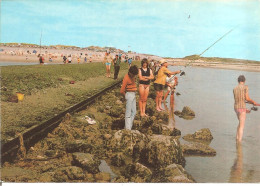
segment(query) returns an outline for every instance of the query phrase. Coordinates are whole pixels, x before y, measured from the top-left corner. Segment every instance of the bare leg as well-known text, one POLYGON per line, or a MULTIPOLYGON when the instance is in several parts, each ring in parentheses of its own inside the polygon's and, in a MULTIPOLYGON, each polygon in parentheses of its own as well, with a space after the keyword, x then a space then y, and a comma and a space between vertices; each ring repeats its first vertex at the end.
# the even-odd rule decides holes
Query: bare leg
POLYGON ((161 106, 163 93, 163 90, 161 90, 160 93, 159 101, 157 102, 159 102, 159 106, 160 110, 164 110, 161 106))
POLYGON ((112 66, 108 65, 108 77, 112 76, 110 74, 110 67, 112 66))
POLYGON ((139 93, 140 97, 139 98, 139 102, 140 116, 144 116, 143 106, 144 94, 144 86, 139 86, 139 93))
POLYGON ((239 124, 237 128, 237 132, 236 139, 238 142, 242 142, 243 133, 245 122, 246 116, 246 112, 241 112, 243 113, 239 113, 239 124))
POLYGON ((156 109, 157 111, 161 111, 160 106, 159 108, 159 103, 160 91, 156 91, 156 109))
POLYGON ((144 100, 143 103, 142 108, 143 114, 144 116, 148 116, 145 114, 146 104, 146 102, 148 97, 149 91, 149 85, 148 88, 147 86, 145 90, 144 88, 144 92, 143 99, 144 100))
POLYGON ((168 95, 170 92, 168 89, 164 96, 163 101, 164 102, 165 102, 168 96, 168 95))

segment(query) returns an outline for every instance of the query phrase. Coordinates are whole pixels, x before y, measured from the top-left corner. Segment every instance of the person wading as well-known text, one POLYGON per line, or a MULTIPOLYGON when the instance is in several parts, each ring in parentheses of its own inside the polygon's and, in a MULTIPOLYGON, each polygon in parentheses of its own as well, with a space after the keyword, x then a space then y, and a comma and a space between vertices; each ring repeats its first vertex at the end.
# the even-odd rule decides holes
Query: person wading
POLYGON ((260 104, 257 103, 251 99, 250 99, 248 91, 248 86, 245 85, 245 79, 244 75, 240 75, 238 78, 238 85, 233 89, 234 99, 234 109, 237 115, 239 122, 237 129, 236 139, 238 143, 242 142, 243 133, 245 122, 246 117, 246 113, 248 113, 251 111, 246 109, 246 101, 256 106, 260 106, 260 104))
POLYGON ((148 61, 145 57, 141 62, 141 68, 139 70, 139 95, 140 93, 139 102, 140 116, 148 116, 145 113, 146 104, 149 92, 150 82, 150 80, 154 79, 154 77, 151 69, 149 68, 148 67, 148 61))

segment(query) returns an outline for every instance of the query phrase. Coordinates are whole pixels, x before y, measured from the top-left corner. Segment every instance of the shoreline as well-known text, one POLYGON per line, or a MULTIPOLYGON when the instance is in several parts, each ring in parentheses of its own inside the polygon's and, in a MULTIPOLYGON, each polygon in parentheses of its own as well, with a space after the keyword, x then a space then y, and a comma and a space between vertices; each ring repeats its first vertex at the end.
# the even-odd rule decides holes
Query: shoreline
MULTIPOLYGON (((219 59, 210 61, 201 59, 192 60, 188 59, 180 58, 166 58, 170 65, 179 66, 186 66, 208 68, 221 69, 234 70, 256 72, 260 72, 260 62, 249 62, 246 60, 240 60, 232 59, 232 61, 225 61, 226 59, 225 57, 223 60, 219 59)), ((63 64, 63 56, 72 55, 72 64, 80 64, 89 63, 90 61, 95 62, 102 62, 105 54, 105 52, 85 50, 86 49, 61 49, 45 48, 41 50, 45 58, 44 62, 47 64, 63 64), (87 58, 87 62, 83 61, 86 56, 87 58), (49 57, 51 57, 53 61, 49 61, 49 57)), ((33 63, 31 64, 39 63, 38 53, 33 53, 33 50, 39 51, 39 48, 29 47, 8 47, 0 47, 4 50, 0 52, 0 66, 2 62, 3 63, 24 63, 28 64, 33 63)), ((134 58, 138 56, 140 59, 144 58, 148 58, 148 60, 153 60, 158 61, 162 58, 160 56, 156 56, 144 54, 134 53, 127 53, 128 57, 134 58)), ((116 53, 111 53, 112 55, 116 55, 116 53)))

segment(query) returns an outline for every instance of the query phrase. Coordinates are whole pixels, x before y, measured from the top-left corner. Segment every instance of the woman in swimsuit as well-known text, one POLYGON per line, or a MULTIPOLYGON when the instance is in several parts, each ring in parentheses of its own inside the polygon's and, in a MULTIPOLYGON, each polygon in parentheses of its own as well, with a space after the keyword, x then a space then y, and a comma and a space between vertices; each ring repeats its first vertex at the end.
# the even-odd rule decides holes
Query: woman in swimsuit
POLYGON ((145 57, 141 62, 141 68, 139 70, 139 93, 140 97, 139 100, 140 116, 148 116, 145 113, 146 104, 149 92, 150 80, 154 79, 154 77, 151 69, 149 68, 148 67, 148 61, 145 57))
POLYGON ((110 53, 110 52, 106 53, 105 52, 104 62, 102 62, 106 64, 106 77, 111 77, 110 73, 111 65, 113 59, 110 53))

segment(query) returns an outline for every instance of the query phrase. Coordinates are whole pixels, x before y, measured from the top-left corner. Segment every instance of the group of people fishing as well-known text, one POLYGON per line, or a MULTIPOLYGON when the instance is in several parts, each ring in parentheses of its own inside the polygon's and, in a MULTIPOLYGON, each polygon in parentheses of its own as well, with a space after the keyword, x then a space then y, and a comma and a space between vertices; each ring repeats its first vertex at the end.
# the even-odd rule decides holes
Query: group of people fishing
MULTIPOLYGON (((136 113, 136 93, 137 89, 136 80, 137 75, 139 79, 139 108, 141 117, 146 117, 147 115, 145 112, 146 104, 149 92, 150 86, 151 81, 154 80, 154 88, 156 92, 156 109, 159 113, 164 110, 161 105, 162 105, 162 101, 165 101, 169 93, 173 96, 175 87, 178 83, 177 74, 183 74, 184 72, 180 70, 176 71, 171 71, 167 68, 169 64, 164 58, 159 61, 160 65, 156 79, 151 68, 149 68, 149 62, 145 57, 141 62, 141 68, 139 68, 135 65, 130 67, 128 73, 124 77, 120 93, 124 95, 126 101, 125 124, 125 129, 131 130, 136 113), (163 91, 166 84, 167 86, 167 91, 163 100, 163 91)), ((238 85, 233 89, 234 101, 234 108, 238 118, 239 122, 237 129, 236 140, 238 144, 242 141, 244 126, 245 125, 246 113, 248 113, 252 110, 257 110, 256 106, 260 106, 260 104, 256 102, 249 97, 248 88, 245 84, 245 78, 243 74, 238 77, 238 85), (254 105, 250 111, 246 107, 246 102, 254 105)))
POLYGON ((141 62, 141 68, 139 68, 135 65, 130 67, 128 73, 124 77, 122 85, 120 91, 120 93, 124 95, 126 100, 125 126, 126 129, 131 130, 133 125, 133 123, 136 113, 136 93, 137 89, 136 80, 137 75, 139 79, 139 104, 140 116, 143 117, 149 116, 145 112, 146 108, 146 104, 150 88, 150 84, 155 78, 154 84, 154 88, 156 92, 156 109, 159 113, 164 110, 161 105, 162 104, 163 92, 165 85, 167 85, 169 92, 167 91, 166 97, 163 99, 165 100, 169 93, 174 94, 174 89, 178 82, 176 75, 182 72, 181 70, 175 71, 171 71, 167 68, 169 64, 164 58, 159 61, 161 66, 158 72, 156 79, 151 68, 149 68, 149 64, 148 59, 144 58, 141 62), (166 80, 165 78, 170 77, 166 80))

